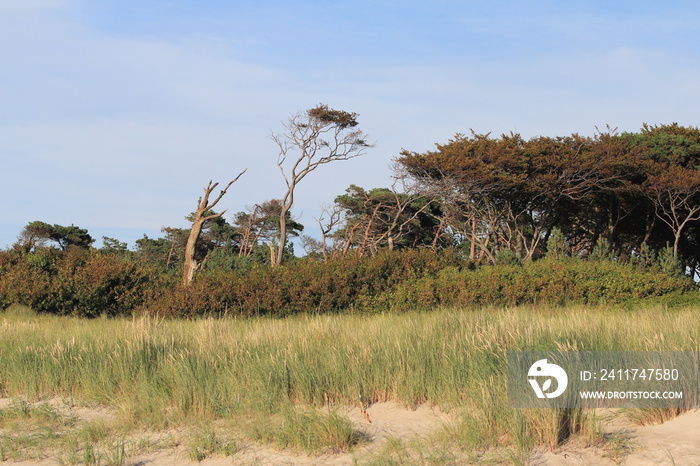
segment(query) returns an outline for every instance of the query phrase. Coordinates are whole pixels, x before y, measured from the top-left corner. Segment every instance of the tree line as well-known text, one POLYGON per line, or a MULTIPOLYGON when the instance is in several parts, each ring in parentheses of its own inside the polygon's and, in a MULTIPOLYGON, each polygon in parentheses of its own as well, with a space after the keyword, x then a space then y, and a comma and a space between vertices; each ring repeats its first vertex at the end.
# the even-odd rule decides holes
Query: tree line
POLYGON ((637 133, 618 133, 610 128, 593 136, 537 137, 526 140, 517 134, 502 135, 497 138, 478 134, 460 135, 431 151, 420 153, 404 151, 398 159, 399 166, 423 195, 440 202, 442 232, 450 239, 470 244, 470 258, 494 262, 499 251, 508 250, 525 262, 544 256, 548 239, 555 229, 563 233, 571 249, 570 254, 582 257, 590 256, 597 244, 603 244, 619 258, 639 257, 651 251, 658 251, 668 245, 691 274, 698 271, 700 203, 700 130, 675 124, 644 127, 637 133))
MULTIPOLYGON (((523 264, 546 256, 554 237, 560 239, 566 255, 583 258, 601 253, 622 261, 647 260, 667 248, 688 275, 694 276, 700 268, 700 129, 673 124, 641 127, 641 131, 620 133, 609 127, 590 137, 579 135, 525 138, 514 133, 493 137, 489 134, 459 134, 432 150, 420 153, 403 150, 394 161, 392 186, 370 189, 351 184, 316 220, 319 235, 303 235, 305 228, 292 215, 295 190, 304 178, 322 165, 361 156, 372 146, 358 126, 357 114, 336 110, 322 104, 288 118, 284 133, 271 135, 278 148, 277 164, 283 181, 280 198, 258 203, 228 218, 213 209, 245 170, 214 195, 219 183, 209 182, 189 219, 192 228, 163 228, 164 237, 138 239, 133 251, 117 239, 104 237, 102 250, 131 257, 183 272, 183 284, 191 283, 197 270, 243 271, 255 265, 275 267, 297 259, 290 239, 299 236, 308 260, 326 261, 342 255, 375 256, 384 250, 421 249, 457 251, 463 258, 477 264, 493 264, 507 256, 523 264)), ((34 221, 25 227, 13 249, 25 253, 53 244, 60 249, 90 248, 94 241, 86 230, 34 221)))

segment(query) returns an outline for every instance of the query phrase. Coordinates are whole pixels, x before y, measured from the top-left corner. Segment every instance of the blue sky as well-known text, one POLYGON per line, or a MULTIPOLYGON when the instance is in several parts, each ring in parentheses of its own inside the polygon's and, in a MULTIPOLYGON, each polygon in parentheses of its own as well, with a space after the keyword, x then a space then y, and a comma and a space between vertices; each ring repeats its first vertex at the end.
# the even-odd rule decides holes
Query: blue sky
POLYGON ((0 248, 12 244, 24 225, 34 220, 85 227, 99 241, 104 234, 132 244, 145 233, 156 238, 163 226, 188 227, 183 217, 194 210, 196 200, 209 179, 227 182, 246 167, 248 171, 219 204, 231 214, 283 194, 283 182, 275 164, 277 152, 269 133, 282 131, 281 122, 291 114, 323 102, 332 107, 359 113, 360 126, 377 145, 362 158, 323 166, 300 184, 294 212, 312 236, 319 210, 352 183, 368 188, 390 185, 390 163, 402 149, 425 151, 461 132, 519 132, 526 137, 589 134, 608 124, 623 131, 637 131, 643 123, 672 123, 697 126, 700 103, 700 3, 692 1, 408 1, 306 1, 0 0, 0 155, 2 162, 0 248))

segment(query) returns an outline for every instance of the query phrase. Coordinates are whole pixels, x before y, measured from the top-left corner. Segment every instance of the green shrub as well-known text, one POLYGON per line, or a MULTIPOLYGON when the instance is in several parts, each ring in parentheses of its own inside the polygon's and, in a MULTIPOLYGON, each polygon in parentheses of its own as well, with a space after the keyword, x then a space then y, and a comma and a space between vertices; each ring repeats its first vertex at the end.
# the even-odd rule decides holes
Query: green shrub
POLYGON ((677 257, 670 245, 666 245, 665 247, 660 250, 658 254, 657 259, 658 266, 664 273, 676 276, 683 273, 683 267, 680 261, 677 257))
MULTIPOLYGON (((300 313, 404 311, 414 309, 429 309, 439 306, 477 306, 533 304, 616 303, 697 289, 692 280, 679 273, 666 273, 657 264, 650 268, 614 261, 584 261, 569 257, 521 263, 513 253, 502 252, 496 266, 477 267, 452 251, 411 250, 387 251, 370 258, 352 254, 331 258, 325 262, 303 258, 275 268, 253 263, 247 270, 228 271, 214 270, 200 272, 190 286, 182 287, 177 271, 167 271, 123 255, 76 249, 65 252, 45 248, 33 253, 0 252, 0 306, 4 309, 12 305, 25 305, 37 312, 85 317, 129 315, 136 313, 149 313, 174 317, 217 316, 233 315, 245 317, 262 315, 283 316, 300 313)), ((670 272, 678 269, 668 266, 670 272)))
POLYGON ((514 252, 509 249, 503 249, 497 253, 495 257, 495 261, 496 265, 522 265, 522 262, 518 256, 514 252))
POLYGON ((42 249, 32 253, 22 254, 5 252, 1 261, 2 273, 0 277, 0 304, 5 307, 15 304, 28 306, 36 312, 86 317, 128 315, 162 286, 163 276, 150 267, 116 254, 106 254, 75 248, 66 252, 50 249, 42 249))
POLYGON ((591 253, 588 257, 589 260, 598 261, 613 260, 615 256, 609 241, 605 238, 601 236, 597 240, 591 253))
POLYGON ((571 248, 567 242, 565 236, 561 230, 555 227, 552 230, 547 242, 547 246, 546 259, 559 260, 569 255, 570 255, 571 248))
POLYGON ((633 299, 640 299, 680 292, 688 292, 697 289, 695 284, 687 277, 662 273, 655 269, 641 269, 632 265, 608 261, 594 262, 568 259, 561 261, 546 260, 527 263, 522 266, 507 265, 483 267, 475 270, 461 270, 449 267, 436 275, 401 284, 386 300, 395 311, 418 307, 451 306, 502 306, 528 304, 548 304, 561 305, 578 303, 585 304, 618 303, 633 299))
POLYGON ((274 268, 254 266, 245 274, 218 272, 206 272, 199 275, 190 287, 180 287, 158 296, 143 307, 144 311, 169 316, 226 315, 254 316, 259 315, 283 316, 298 313, 317 313, 336 312, 350 309, 369 310, 381 310, 390 308, 384 296, 405 282, 436 274, 444 268, 462 262, 457 256, 449 253, 439 254, 426 250, 405 250, 383 253, 373 257, 363 257, 353 254, 330 259, 326 262, 304 259, 274 268))

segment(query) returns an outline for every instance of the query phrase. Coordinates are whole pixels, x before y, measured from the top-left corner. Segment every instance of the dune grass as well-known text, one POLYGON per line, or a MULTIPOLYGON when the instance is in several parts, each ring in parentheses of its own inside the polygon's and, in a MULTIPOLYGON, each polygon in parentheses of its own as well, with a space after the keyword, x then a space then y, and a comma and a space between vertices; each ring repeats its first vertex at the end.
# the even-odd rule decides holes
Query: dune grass
MULTIPOLYGON (((220 419, 240 420, 241 435, 280 447, 313 452, 346 451, 361 440, 361 435, 331 407, 394 400, 410 406, 430 402, 453 414, 455 421, 440 432, 440 440, 451 449, 481 453, 500 445, 510 448, 518 458, 535 446, 554 448, 570 435, 596 440, 596 420, 585 410, 518 410, 507 408, 507 351, 536 350, 699 350, 700 322, 696 307, 669 310, 659 306, 636 309, 596 307, 485 309, 477 311, 449 309, 407 314, 298 316, 289 318, 170 320, 151 318, 81 320, 67 317, 39 316, 23 311, 0 316, 0 380, 3 396, 38 400, 59 396, 115 408, 120 429, 166 429, 181 426, 203 426, 220 419)), ((191 448, 193 460, 214 451, 233 452, 234 441, 222 444, 212 432, 205 432, 191 448)))

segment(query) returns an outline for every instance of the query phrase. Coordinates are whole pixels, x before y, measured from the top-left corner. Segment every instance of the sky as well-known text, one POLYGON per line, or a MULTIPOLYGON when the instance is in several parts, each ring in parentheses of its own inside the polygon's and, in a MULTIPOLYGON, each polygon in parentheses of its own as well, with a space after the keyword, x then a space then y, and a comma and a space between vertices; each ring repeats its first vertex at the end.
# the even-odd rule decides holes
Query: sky
POLYGON ((557 0, 480 1, 348 0, 207 0, 0 0, 0 206, 0 249, 12 245, 24 226, 34 220, 86 228, 100 247, 102 235, 119 239, 133 248, 136 238, 162 236, 161 227, 188 227, 185 216, 195 210, 197 199, 210 179, 226 184, 244 169, 248 169, 217 206, 227 218, 260 202, 284 196, 284 183, 276 164, 278 150, 270 134, 284 132, 283 123, 293 114, 323 103, 333 108, 358 113, 359 126, 376 145, 361 157, 321 166, 298 186, 292 211, 310 236, 318 236, 316 221, 323 205, 328 205, 352 183, 368 189, 391 185, 391 163, 404 150, 424 152, 460 133, 519 133, 527 138, 539 136, 591 135, 608 125, 621 131, 638 131, 644 123, 698 126, 700 103, 700 2, 630 0, 573 2, 557 0))

